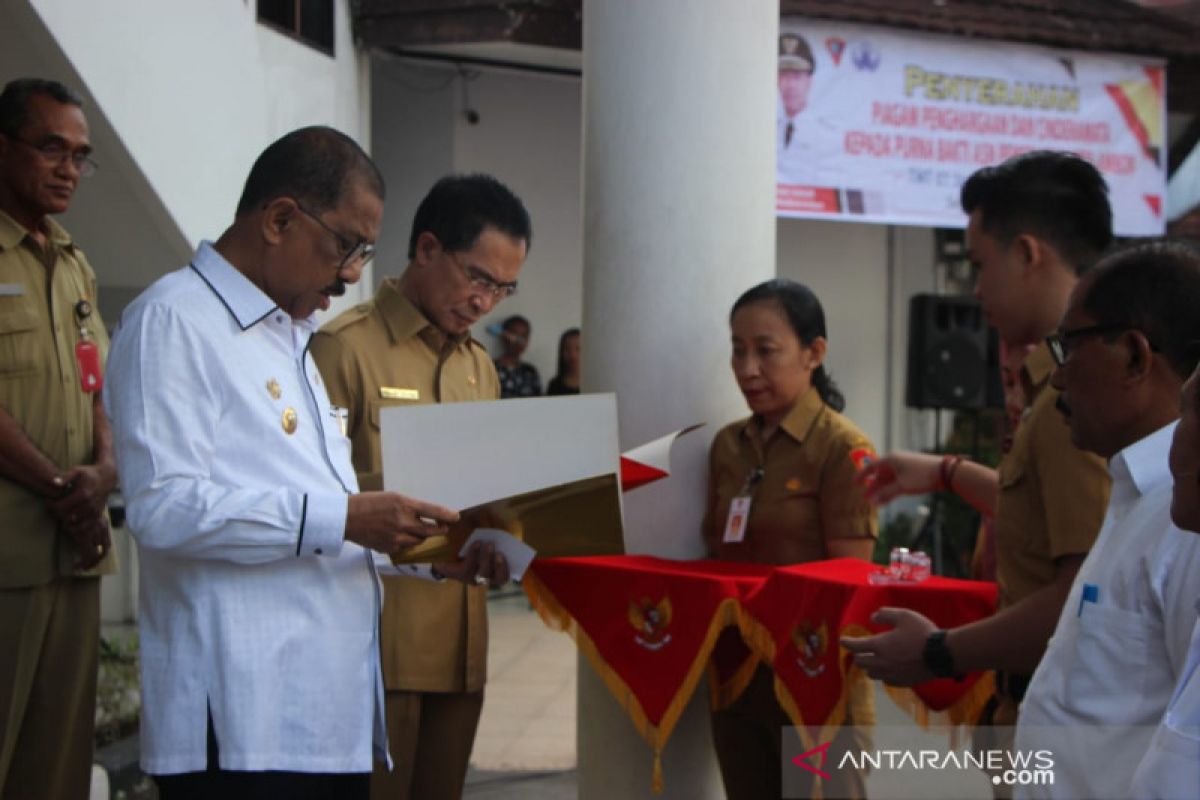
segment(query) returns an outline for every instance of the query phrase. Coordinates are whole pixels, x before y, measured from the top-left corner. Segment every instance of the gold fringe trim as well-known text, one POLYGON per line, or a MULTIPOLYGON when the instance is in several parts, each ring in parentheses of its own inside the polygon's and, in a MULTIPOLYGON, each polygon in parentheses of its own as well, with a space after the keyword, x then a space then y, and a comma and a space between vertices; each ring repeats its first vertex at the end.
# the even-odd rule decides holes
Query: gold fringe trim
MULTIPOLYGON (((856 681, 870 681, 864 671, 853 664, 842 676, 842 687, 840 695, 827 717, 819 723, 806 722, 795 699, 785 683, 776 675, 774 682, 776 698, 797 728, 803 745, 806 749, 831 738, 837 728, 845 721, 851 688, 856 681)), ((765 625, 747 614, 740 614, 739 627, 746 643, 764 663, 773 668, 777 652, 773 634, 765 625)), ((868 632, 861 626, 852 623, 837 633, 838 642, 843 635, 864 635, 868 632)), ((848 651, 839 645, 838 665, 844 664, 848 651)), ((874 720, 856 720, 857 724, 873 726, 874 720)))
POLYGON ((615 670, 607 664, 594 643, 543 582, 533 572, 527 572, 521 581, 526 595, 545 623, 553 629, 568 633, 599 675, 612 695, 626 712, 638 732, 653 750, 652 789, 657 796, 664 791, 661 758, 664 747, 706 668, 717 639, 724 628, 739 622, 742 615, 739 601, 735 598, 725 598, 717 607, 698 653, 679 688, 665 710, 658 726, 651 723, 637 698, 615 670))
POLYGON ((956 746, 962 741, 961 736, 969 737, 983 709, 995 692, 994 673, 989 671, 983 674, 964 695, 943 711, 931 711, 911 688, 884 685, 885 691, 894 704, 911 717, 922 728, 950 726, 952 746, 956 746))

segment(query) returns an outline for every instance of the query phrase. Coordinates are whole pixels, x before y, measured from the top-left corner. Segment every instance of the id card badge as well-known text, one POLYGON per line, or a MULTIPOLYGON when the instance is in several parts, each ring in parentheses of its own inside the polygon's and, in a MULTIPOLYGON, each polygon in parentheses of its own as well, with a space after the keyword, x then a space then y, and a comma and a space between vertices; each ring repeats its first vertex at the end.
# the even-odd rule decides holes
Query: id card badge
POLYGON ((732 499, 722 541, 726 543, 741 543, 744 539, 752 501, 752 497, 746 493, 732 499))
POLYGON ((81 384, 81 389, 84 393, 93 394, 101 391, 103 387, 103 376, 100 365, 99 351, 95 343, 86 334, 76 343, 75 353, 81 384))

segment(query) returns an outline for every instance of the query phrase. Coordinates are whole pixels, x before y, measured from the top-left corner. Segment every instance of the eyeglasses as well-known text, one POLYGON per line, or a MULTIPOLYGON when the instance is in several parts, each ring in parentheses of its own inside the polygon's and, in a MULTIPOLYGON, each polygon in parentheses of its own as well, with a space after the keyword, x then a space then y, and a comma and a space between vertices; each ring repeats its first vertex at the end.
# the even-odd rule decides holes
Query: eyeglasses
POLYGON ((90 157, 92 150, 88 147, 83 147, 73 150, 60 141, 51 140, 38 145, 15 136, 5 134, 6 138, 23 145, 35 151, 45 163, 56 166, 69 160, 82 177, 89 177, 94 173, 98 166, 90 157))
POLYGON ((448 253, 451 259, 465 275, 472 289, 489 296, 498 301, 511 297, 517 292, 517 282, 499 282, 483 271, 475 267, 462 264, 453 253, 448 253))
POLYGON ((375 255, 375 246, 360 238, 356 241, 350 240, 328 225, 315 214, 297 202, 296 206, 303 213, 318 224, 337 240, 338 253, 344 254, 339 265, 339 270, 346 268, 350 264, 357 262, 364 267, 375 255))
MULTIPOLYGON (((1137 329, 1126 323, 1108 323, 1077 328, 1070 330, 1052 333, 1044 339, 1057 366, 1064 366, 1071 353, 1070 342, 1078 339, 1137 329)), ((1159 348, 1148 340, 1152 351, 1158 352, 1159 348)))

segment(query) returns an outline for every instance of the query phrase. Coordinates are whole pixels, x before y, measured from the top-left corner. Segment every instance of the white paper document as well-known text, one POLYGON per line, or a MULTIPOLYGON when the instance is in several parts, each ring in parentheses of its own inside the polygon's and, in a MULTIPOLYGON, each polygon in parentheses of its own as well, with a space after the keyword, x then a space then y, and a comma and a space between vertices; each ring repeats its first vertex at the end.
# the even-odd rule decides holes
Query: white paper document
POLYGON ((468 538, 458 553, 459 557, 465 557, 466 553, 475 542, 491 543, 497 552, 505 556, 512 580, 520 581, 536 554, 536 551, 507 532, 499 529, 489 528, 477 528, 468 538))
POLYGON ((541 489, 619 472, 616 402, 613 394, 387 407, 380 412, 383 475, 383 488, 459 510, 541 489))

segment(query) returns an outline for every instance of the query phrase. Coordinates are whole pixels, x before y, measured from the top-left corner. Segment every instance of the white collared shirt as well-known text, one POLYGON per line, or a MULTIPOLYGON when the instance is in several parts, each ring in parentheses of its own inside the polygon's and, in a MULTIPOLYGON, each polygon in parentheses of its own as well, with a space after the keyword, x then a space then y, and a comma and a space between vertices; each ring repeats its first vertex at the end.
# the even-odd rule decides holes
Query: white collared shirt
POLYGON ((128 524, 139 546, 140 634, 143 707, 141 730, 142 767, 153 775, 205 769, 207 717, 211 713, 223 769, 367 773, 384 744, 377 630, 381 593, 368 551, 343 539, 349 494, 358 490, 349 448, 307 348, 316 322, 294 321, 207 243, 202 243, 191 265, 160 278, 125 311, 111 347, 104 400, 111 421, 128 524))
POLYGON ((1018 797, 1128 797, 1133 773, 1183 671, 1195 615, 1191 604, 1200 593, 1200 536, 1178 530, 1170 521, 1171 479, 1167 459, 1175 422, 1119 452, 1108 465, 1114 483, 1101 532, 1076 576, 1054 632, 1021 705, 1016 740, 1017 751, 1051 750, 1054 758, 1054 785, 1019 787, 1018 797))
MULTIPOLYGON (((1138 800, 1193 800, 1200 795, 1200 668, 1200 623, 1193 632, 1187 663, 1167 709, 1134 775, 1132 790, 1129 796, 1138 800)), ((1200 600, 1196 600, 1195 611, 1200 614, 1200 600)))

